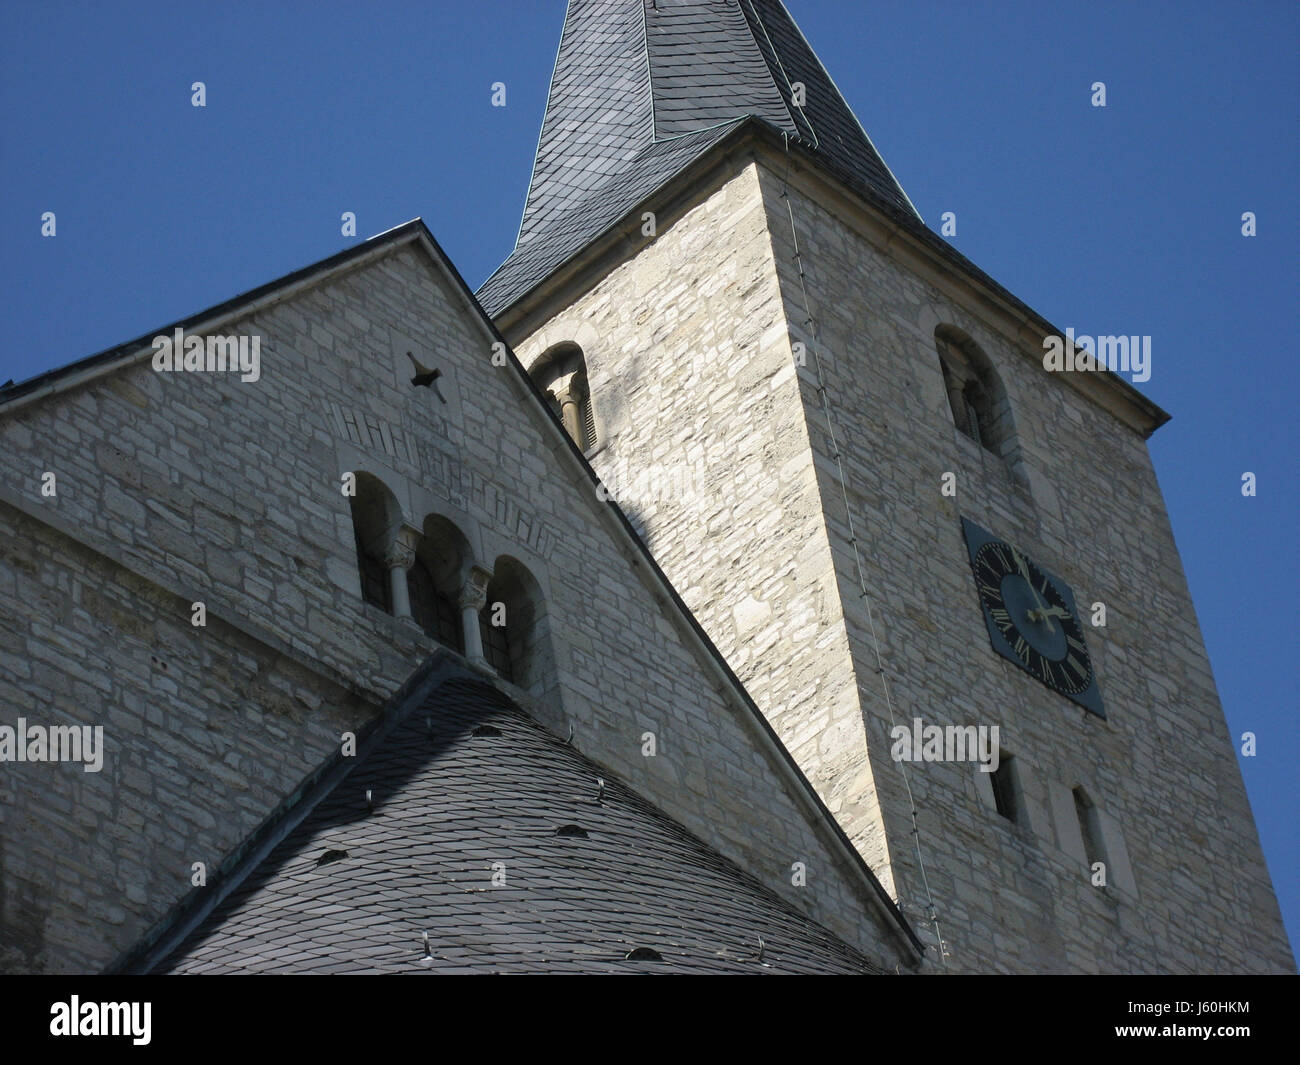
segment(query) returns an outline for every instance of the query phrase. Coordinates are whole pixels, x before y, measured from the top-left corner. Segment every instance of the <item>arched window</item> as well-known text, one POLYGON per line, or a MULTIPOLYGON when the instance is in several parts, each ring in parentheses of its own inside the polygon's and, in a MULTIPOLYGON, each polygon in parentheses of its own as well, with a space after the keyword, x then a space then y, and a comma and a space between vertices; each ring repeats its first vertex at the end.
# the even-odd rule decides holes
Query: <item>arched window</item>
POLYGON ((356 472, 356 493, 350 500, 362 599, 391 614, 393 608, 391 582, 384 558, 392 539, 392 532, 401 522, 400 509, 391 491, 375 476, 362 472, 356 472))
POLYGON ((935 340, 953 421, 957 429, 997 457, 1012 461, 1015 435, 1010 406, 1000 380, 988 358, 967 335, 950 326, 941 325, 936 329, 935 340))
MULTIPOLYGON (((509 634, 509 618, 508 609, 503 611, 500 605, 501 599, 493 599, 494 592, 489 587, 488 596, 488 603, 483 609, 480 619, 481 634, 484 656, 495 671, 506 680, 514 681, 514 672, 509 634)), ((495 594, 500 597, 499 589, 495 594)))
POLYGON ((366 550, 359 532, 356 537, 356 546, 362 598, 365 602, 373 604, 386 612, 391 612, 391 598, 387 574, 381 561, 366 550))
POLYGON ((417 552, 416 560, 407 575, 412 617, 428 635, 445 645, 463 653, 463 638, 458 610, 453 599, 438 588, 426 565, 417 552))
POLYGON ((454 524, 441 516, 434 515, 425 519, 422 537, 415 551, 416 559, 407 575, 412 617, 428 635, 444 645, 462 653, 465 649, 459 598, 462 590, 462 576, 469 549, 464 536, 454 524))
POLYGON ((598 443, 596 420, 589 387, 585 361, 582 351, 576 344, 564 343, 551 348, 529 370, 533 380, 546 394, 552 407, 571 437, 584 452, 592 450, 598 443))
POLYGON ((495 564, 492 578, 487 587, 486 601, 480 613, 480 626, 484 655, 492 667, 504 678, 523 688, 541 690, 551 672, 551 652, 545 606, 540 587, 522 563, 508 556, 500 556, 495 564))

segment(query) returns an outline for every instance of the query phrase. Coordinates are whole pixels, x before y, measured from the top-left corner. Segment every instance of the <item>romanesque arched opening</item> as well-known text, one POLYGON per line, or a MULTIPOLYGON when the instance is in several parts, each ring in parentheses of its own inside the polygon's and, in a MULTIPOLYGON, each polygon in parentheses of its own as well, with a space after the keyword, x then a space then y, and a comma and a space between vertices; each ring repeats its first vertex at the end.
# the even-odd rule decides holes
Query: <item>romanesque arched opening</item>
POLYGON ((366 472, 355 472, 356 492, 349 500, 353 527, 362 599, 391 614, 393 607, 392 591, 385 556, 392 542, 394 531, 401 523, 401 508, 392 492, 379 478, 366 472))
POLYGON ((567 342, 552 346, 534 363, 529 372, 534 381, 546 394, 554 411, 571 437, 584 452, 592 450, 598 443, 597 427, 594 408, 591 397, 585 360, 581 347, 573 343, 567 342))
POLYGON ((523 564, 510 556, 501 556, 496 560, 486 593, 486 601, 480 614, 483 651, 488 662, 502 677, 523 688, 540 692, 544 689, 553 666, 546 606, 540 585, 523 564))
POLYGON ((1016 436, 1011 407, 1001 380, 988 357, 967 334, 950 325, 939 325, 935 331, 935 341, 953 422, 959 431, 999 458, 1011 463, 1015 458, 1016 436))
POLYGON ((407 575, 412 617, 429 636, 446 646, 463 653, 465 646, 460 600, 471 555, 467 539, 453 522, 439 515, 430 515, 423 523, 422 535, 415 549, 415 559, 407 575))

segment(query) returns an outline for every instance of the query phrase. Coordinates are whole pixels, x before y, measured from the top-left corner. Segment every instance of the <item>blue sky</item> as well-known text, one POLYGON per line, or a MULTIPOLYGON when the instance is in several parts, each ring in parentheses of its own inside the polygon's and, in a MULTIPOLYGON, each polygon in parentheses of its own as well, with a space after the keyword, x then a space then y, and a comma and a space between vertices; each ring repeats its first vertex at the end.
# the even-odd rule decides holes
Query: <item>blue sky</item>
MULTIPOLYGON (((1256 732, 1258 755, 1239 759, 1293 944, 1300 933, 1300 727, 1297 723, 1297 403, 1300 375, 1288 318, 1296 304, 1297 65, 1300 7, 1292 3, 868 3, 863 0, 788 0, 794 15, 919 211, 937 229, 942 211, 957 212, 956 247, 1051 321, 1083 332, 1152 335, 1153 376, 1138 388, 1175 416, 1150 443, 1232 733, 1256 732), (1106 82, 1107 108, 1090 107, 1090 85, 1106 82), (1258 236, 1241 236, 1242 212, 1256 212, 1258 236), (1258 496, 1242 498, 1242 472, 1257 474, 1258 496)), ((22 379, 151 331, 355 243, 340 235, 340 213, 356 211, 361 239, 421 215, 473 288, 509 253, 518 224, 563 15, 563 0, 394 3, 2 3, 0 42, 0 280, 6 318, 0 377, 22 379), (40 237, 41 212, 57 212, 57 237, 40 237), (207 83, 207 108, 190 106, 191 82, 207 83), (507 107, 490 107, 490 85, 506 82, 507 107)))

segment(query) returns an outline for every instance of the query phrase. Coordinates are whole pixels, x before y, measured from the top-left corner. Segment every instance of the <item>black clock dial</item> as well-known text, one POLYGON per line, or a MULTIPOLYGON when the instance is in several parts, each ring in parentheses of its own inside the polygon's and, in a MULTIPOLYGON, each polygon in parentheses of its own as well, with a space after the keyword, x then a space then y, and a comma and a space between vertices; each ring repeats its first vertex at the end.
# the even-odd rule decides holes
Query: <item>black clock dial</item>
POLYGON ((994 650, 1057 692, 1100 715, 1105 717, 1092 665, 1069 586, 1041 568, 1013 546, 963 519, 963 527, 981 606, 994 650))
POLYGON ((1034 563, 1002 541, 988 541, 977 551, 974 566, 982 603, 1005 640, 1025 668, 1045 683, 1062 692, 1079 693, 1092 683, 1092 672, 1081 628, 1062 594, 1034 563))

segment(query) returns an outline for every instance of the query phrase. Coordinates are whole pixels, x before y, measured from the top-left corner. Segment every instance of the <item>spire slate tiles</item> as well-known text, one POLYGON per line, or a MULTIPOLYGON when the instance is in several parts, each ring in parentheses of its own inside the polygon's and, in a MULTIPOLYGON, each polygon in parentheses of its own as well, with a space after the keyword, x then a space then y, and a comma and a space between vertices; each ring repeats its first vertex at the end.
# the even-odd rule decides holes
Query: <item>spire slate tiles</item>
POLYGON ((733 127, 749 118, 765 122, 814 155, 843 181, 912 218, 916 213, 780 0, 570 0, 563 30, 516 250, 481 288, 477 296, 492 316, 501 312, 609 226, 707 152, 733 127), (795 107, 793 86, 803 84, 805 103, 795 107))

